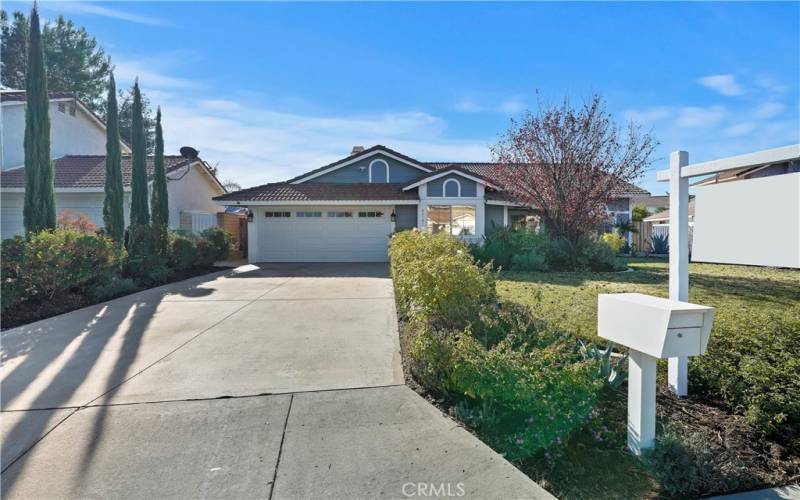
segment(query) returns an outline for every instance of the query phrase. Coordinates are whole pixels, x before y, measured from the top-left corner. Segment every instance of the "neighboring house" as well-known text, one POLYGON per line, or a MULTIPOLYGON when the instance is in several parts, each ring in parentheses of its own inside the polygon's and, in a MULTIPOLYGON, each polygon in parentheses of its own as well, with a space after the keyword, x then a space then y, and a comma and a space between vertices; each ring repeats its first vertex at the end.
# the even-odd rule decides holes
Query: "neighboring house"
MULTIPOLYGON (((50 101, 49 114, 51 125, 51 158, 55 159, 67 155, 104 155, 106 151, 106 130, 104 122, 79 100, 70 93, 64 92, 49 92, 50 101)), ((15 90, 1 90, 0 98, 0 171, 20 167, 24 164, 24 143, 26 92, 15 90)), ((121 140, 121 150, 123 154, 131 154, 130 147, 121 140)))
MULTIPOLYGON (((170 227, 174 229, 197 229, 197 224, 203 224, 207 227, 216 224, 216 213, 224 209, 211 198, 227 192, 205 162, 198 157, 165 156, 170 215, 170 227)), ((105 177, 105 155, 68 155, 55 160, 55 187, 57 212, 71 211, 85 214, 99 227, 103 226, 103 212, 105 177)), ((22 210, 24 199, 25 173, 23 167, 0 172, 1 215, 0 230, 3 239, 24 233, 22 210)), ((129 219, 131 178, 131 156, 122 156, 125 218, 127 224, 129 219)), ((153 157, 149 157, 147 162, 148 176, 152 188, 153 157)))
POLYGON ((791 161, 768 164, 745 168, 732 170, 721 172, 702 180, 695 182, 690 186, 697 187, 728 182, 739 181, 743 180, 800 172, 800 160, 796 159, 791 161))
POLYGON ((633 205, 641 205, 645 207, 649 214, 657 213, 668 208, 669 206, 669 195, 662 195, 660 196, 649 196, 636 198, 632 201, 633 205))
MULTIPOLYGON (((350 156, 283 182, 267 184, 219 196, 214 199, 223 205, 249 207, 251 220, 248 230, 248 257, 251 262, 331 261, 387 261, 387 241, 394 231, 417 228, 457 235, 469 241, 478 241, 493 228, 507 226, 535 215, 535 210, 519 205, 496 181, 499 165, 488 163, 421 162, 384 146, 377 145, 367 149, 355 146, 350 156)), ((630 217, 630 197, 650 194, 640 188, 627 184, 619 188, 608 210, 615 218, 630 217)))
MULTIPOLYGON (((654 214, 648 217, 641 219, 647 224, 651 224, 655 226, 662 225, 667 226, 667 231, 669 231, 669 210, 661 210, 663 211, 654 214)), ((689 225, 691 226, 694 222, 694 198, 689 201, 689 225)))

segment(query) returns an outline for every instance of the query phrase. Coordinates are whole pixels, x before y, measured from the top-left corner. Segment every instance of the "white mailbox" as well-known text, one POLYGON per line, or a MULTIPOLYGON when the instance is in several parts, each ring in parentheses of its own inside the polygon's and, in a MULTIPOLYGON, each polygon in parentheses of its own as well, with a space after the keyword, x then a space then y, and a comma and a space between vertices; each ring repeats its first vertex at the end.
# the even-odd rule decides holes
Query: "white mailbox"
POLYGON ((656 371, 658 358, 701 355, 706 351, 715 314, 715 308, 634 293, 600 294, 598 298, 598 336, 630 348, 628 382, 628 447, 638 456, 643 449, 652 448, 655 438, 656 410, 656 371))
POLYGON ((618 294, 601 294, 598 298, 598 336, 657 358, 664 358, 701 355, 706 351, 715 314, 715 308, 636 293, 622 293, 618 294))

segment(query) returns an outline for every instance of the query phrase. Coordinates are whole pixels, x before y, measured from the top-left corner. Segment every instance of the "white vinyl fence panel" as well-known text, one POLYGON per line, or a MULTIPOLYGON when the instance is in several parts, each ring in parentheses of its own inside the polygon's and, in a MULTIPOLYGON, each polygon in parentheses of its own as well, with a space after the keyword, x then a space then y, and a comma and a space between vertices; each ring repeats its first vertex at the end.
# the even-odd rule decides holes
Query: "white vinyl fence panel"
POLYGON ((212 213, 195 211, 185 211, 181 213, 182 229, 187 229, 196 234, 201 232, 209 228, 217 226, 217 215, 212 213))

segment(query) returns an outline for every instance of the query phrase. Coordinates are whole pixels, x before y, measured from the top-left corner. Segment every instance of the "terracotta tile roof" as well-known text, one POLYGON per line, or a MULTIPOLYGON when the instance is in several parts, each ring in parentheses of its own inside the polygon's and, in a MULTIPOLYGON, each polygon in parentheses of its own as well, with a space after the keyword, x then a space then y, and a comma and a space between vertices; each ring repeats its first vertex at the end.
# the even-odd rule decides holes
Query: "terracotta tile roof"
POLYGON ((417 191, 402 191, 403 184, 385 183, 312 183, 291 184, 287 182, 282 182, 263 185, 226 194, 212 199, 223 201, 332 201, 365 200, 418 200, 417 191))
MULTIPOLYGON (((501 165, 487 162, 421 162, 381 145, 375 145, 363 151, 282 182, 262 185, 221 196, 214 199, 224 201, 279 201, 348 200, 418 200, 418 194, 413 190, 402 192, 403 184, 365 184, 309 183, 291 184, 291 183, 357 158, 368 155, 378 150, 383 150, 432 172, 424 174, 404 186, 409 186, 424 178, 439 174, 444 169, 464 172, 478 177, 491 184, 497 184, 497 172, 501 165)), ((649 195, 649 192, 630 183, 622 183, 613 195, 620 197, 649 195)), ((486 198, 492 200, 513 201, 507 194, 489 189, 486 193, 486 198)))
MULTIPOLYGON (((5 90, 0 93, 0 102, 26 102, 26 91, 22 90, 5 90)), ((48 92, 49 99, 65 99, 70 98, 74 99, 76 97, 70 92, 54 92, 48 92)))
POLYGON ((376 145, 362 151, 321 167, 307 172, 290 179, 284 182, 290 183, 330 168, 345 162, 361 157, 366 156, 377 150, 382 150, 392 154, 409 162, 420 166, 421 167, 426 168, 425 164, 422 163, 413 158, 409 157, 390 148, 380 145, 376 145))
MULTIPOLYGON (((496 163, 484 162, 426 162, 425 165, 438 170, 455 167, 461 169, 479 176, 490 182, 496 182, 498 170, 504 166, 496 163)), ((630 183, 625 182, 621 182, 617 188, 611 192, 613 196, 621 197, 650 195, 649 191, 630 183)))
MULTIPOLYGON (((55 188, 95 188, 102 190, 105 184, 105 156, 93 155, 80 156, 76 155, 68 155, 55 160, 55 188)), ((23 188, 25 184, 25 175, 24 168, 17 168, 0 172, 0 188, 23 188)), ((132 157, 127 155, 122 157, 121 166, 123 177, 123 183, 126 187, 131 185, 132 157)), ((188 160, 180 156, 165 156, 165 166, 168 173, 176 170, 186 165, 188 160)), ((148 176, 152 175, 153 167, 153 156, 147 159, 148 176)))
POLYGON ((424 174, 417 178, 407 183, 406 187, 417 183, 425 179, 451 171, 464 173, 482 180, 487 183, 492 184, 493 182, 481 174, 471 170, 469 170, 457 164, 442 164, 446 166, 436 169, 429 173, 424 174))

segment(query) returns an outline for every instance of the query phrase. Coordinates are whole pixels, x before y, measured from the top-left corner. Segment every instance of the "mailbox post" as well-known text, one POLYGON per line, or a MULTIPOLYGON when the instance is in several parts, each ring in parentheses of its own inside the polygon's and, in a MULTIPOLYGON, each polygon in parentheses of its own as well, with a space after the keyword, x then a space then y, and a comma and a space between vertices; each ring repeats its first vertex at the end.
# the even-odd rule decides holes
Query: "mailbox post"
POLYGON ((628 382, 628 447, 636 455, 653 446, 655 437, 656 409, 656 373, 657 359, 701 355, 706 351, 715 314, 714 308, 636 293, 600 294, 598 298, 598 336, 630 348, 628 382))

